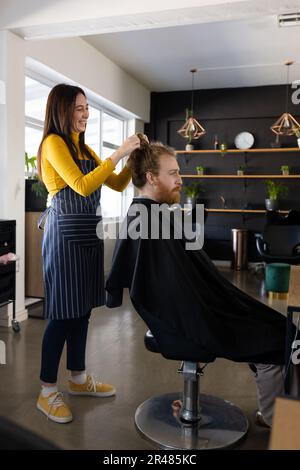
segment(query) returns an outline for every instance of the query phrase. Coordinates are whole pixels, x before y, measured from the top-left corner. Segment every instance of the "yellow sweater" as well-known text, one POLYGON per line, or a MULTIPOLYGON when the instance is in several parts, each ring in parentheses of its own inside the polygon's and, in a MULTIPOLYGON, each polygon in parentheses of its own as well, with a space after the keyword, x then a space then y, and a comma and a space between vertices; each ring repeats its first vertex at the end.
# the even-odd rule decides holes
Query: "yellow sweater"
MULTIPOLYGON (((110 158, 102 161, 90 147, 88 148, 97 164, 96 168, 86 175, 82 173, 70 154, 67 146, 62 138, 55 134, 51 134, 44 140, 42 148, 42 159, 41 164, 43 181, 46 186, 49 193, 52 197, 60 190, 67 186, 71 187, 73 190, 83 196, 88 196, 104 183, 111 188, 117 191, 123 191, 128 184, 131 178, 131 171, 125 166, 119 174, 113 172, 115 166, 110 158)), ((73 133, 72 138, 78 152, 79 159, 88 159, 81 154, 79 147, 79 133, 73 133)))

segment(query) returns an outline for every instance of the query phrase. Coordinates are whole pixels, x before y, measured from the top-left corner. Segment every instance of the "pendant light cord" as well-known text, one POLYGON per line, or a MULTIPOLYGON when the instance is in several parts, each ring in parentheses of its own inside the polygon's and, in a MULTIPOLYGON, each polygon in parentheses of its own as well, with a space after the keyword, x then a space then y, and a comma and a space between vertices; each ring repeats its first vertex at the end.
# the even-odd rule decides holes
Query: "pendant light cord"
POLYGON ((192 71, 192 87, 191 102, 191 112, 192 116, 194 115, 193 110, 193 102, 194 104, 193 96, 194 92, 193 94, 194 88, 194 73, 196 72, 192 71))
POLYGON ((288 105, 289 89, 289 69, 290 65, 288 63, 287 68, 287 76, 286 93, 286 114, 288 111, 288 105))
POLYGON ((192 84, 191 101, 191 115, 193 118, 193 113, 194 97, 194 75, 197 71, 197 69, 195 68, 191 69, 190 71, 192 74, 192 84))

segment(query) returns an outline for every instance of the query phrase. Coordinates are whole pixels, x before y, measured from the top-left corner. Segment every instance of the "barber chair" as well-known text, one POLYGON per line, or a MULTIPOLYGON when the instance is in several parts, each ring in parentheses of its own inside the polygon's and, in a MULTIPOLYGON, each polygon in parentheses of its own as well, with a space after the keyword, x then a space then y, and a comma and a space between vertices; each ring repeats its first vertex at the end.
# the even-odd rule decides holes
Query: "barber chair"
MULTIPOLYGON (((135 414, 135 424, 142 436, 159 447, 165 449, 219 449, 231 447, 242 439, 248 431, 248 423, 247 419, 239 408, 229 402, 210 395, 199 394, 199 376, 203 374, 203 370, 198 363, 206 363, 213 362, 215 357, 206 354, 198 358, 198 362, 183 361, 178 372, 183 374, 184 386, 183 393, 170 393, 153 397, 147 400, 138 407, 135 414), (176 414, 172 408, 172 403, 176 400, 180 400, 183 404, 176 414)), ((148 350, 155 353, 160 353, 158 344, 150 331, 145 334, 145 345, 148 350)))
POLYGON ((262 234, 255 234, 257 249, 262 258, 263 261, 267 263, 284 263, 296 265, 300 263, 300 212, 293 210, 287 216, 283 217, 276 213, 267 215, 267 223, 262 234))

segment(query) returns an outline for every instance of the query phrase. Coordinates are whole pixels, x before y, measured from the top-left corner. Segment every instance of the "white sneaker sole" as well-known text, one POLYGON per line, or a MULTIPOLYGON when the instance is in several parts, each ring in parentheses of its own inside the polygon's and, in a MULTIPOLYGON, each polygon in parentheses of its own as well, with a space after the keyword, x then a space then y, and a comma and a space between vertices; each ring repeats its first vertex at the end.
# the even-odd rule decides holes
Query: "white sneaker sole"
POLYGON ((49 419, 57 423, 63 424, 66 423, 71 422, 73 419, 72 415, 69 417, 56 417, 51 415, 47 415, 49 414, 37 403, 37 408, 49 419))
POLYGON ((108 392, 90 392, 86 391, 86 392, 73 391, 70 389, 69 388, 68 393, 72 395, 82 396, 86 396, 103 397, 108 397, 116 395, 116 389, 114 389, 108 392))

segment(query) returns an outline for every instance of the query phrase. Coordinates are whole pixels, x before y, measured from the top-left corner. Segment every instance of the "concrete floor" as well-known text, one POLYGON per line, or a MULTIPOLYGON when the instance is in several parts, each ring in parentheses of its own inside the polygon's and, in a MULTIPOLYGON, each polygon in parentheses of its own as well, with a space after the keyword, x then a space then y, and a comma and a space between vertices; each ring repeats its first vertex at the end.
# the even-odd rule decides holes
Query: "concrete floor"
MULTIPOLYGON (((133 309, 127 294, 122 308, 110 310, 106 308, 96 309, 92 317, 89 333, 87 352, 87 366, 100 380, 112 383, 117 387, 117 397, 103 398, 68 396, 66 391, 68 374, 65 370, 65 355, 63 356, 59 375, 59 384, 73 412, 74 420, 68 424, 60 425, 47 420, 43 414, 37 410, 35 404, 39 389, 40 350, 45 321, 35 318, 31 318, 21 324, 21 331, 18 335, 10 329, 0 328, 0 339, 5 341, 7 349, 7 364, 0 366, 0 415, 6 416, 48 439, 65 449, 137 450, 142 449, 149 450, 155 448, 137 433, 134 424, 134 414, 137 407, 141 402, 154 395, 181 390, 182 381, 177 371, 178 363, 164 359, 161 355, 151 353, 145 349, 143 341, 146 326, 133 309)), ((246 438, 237 448, 242 449, 264 449, 268 447, 269 431, 254 425, 253 418, 257 407, 255 381, 247 365, 219 359, 206 368, 204 377, 201 377, 201 391, 229 400, 241 408, 249 420, 250 428, 246 438)), ((247 272, 235 272, 222 267, 222 273, 236 285, 250 294, 266 302, 261 277, 247 272)), ((284 312, 286 304, 282 301, 272 306, 278 310, 284 312)))

